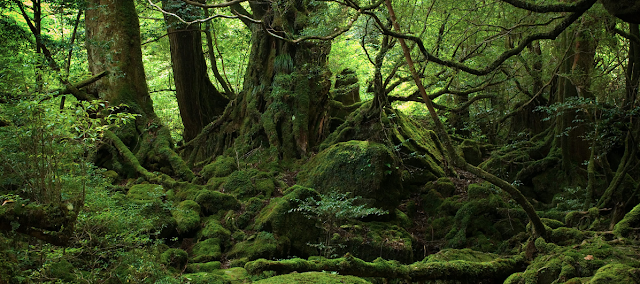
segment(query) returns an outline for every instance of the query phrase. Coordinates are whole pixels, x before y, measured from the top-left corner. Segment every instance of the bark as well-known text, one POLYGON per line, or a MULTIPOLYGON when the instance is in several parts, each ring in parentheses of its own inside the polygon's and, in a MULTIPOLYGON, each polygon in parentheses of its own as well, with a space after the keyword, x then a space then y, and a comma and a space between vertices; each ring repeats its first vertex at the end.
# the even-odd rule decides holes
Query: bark
POLYGON ((158 120, 153 108, 152 101, 149 95, 142 60, 139 25, 134 0, 92 0, 87 3, 88 7, 85 18, 89 69, 94 76, 108 70, 108 75, 92 85, 92 91, 100 98, 108 102, 110 106, 118 106, 118 111, 130 112, 138 115, 134 122, 121 127, 111 139, 113 145, 103 144, 98 153, 101 166, 115 169, 124 175, 131 175, 128 169, 117 166, 120 162, 113 162, 121 156, 126 164, 135 168, 136 162, 144 166, 149 166, 152 171, 163 170, 168 173, 177 175, 186 180, 193 180, 194 174, 176 154, 168 131, 158 120), (123 151, 114 149, 121 144, 131 149, 134 155, 122 155, 123 151))
MULTIPOLYGON (((302 1, 295 1, 286 9, 273 9, 261 2, 250 2, 254 18, 262 20, 263 24, 248 23, 252 31, 252 43, 242 91, 227 109, 224 115, 184 148, 190 162, 202 161, 232 148, 242 155, 258 148, 271 148, 276 150, 279 157, 287 159, 304 157, 321 142, 326 123, 326 110, 329 102, 330 74, 325 64, 330 48, 330 41, 306 41, 294 43, 279 39, 268 33, 274 33, 280 36, 296 36, 309 24, 306 19, 309 14, 323 8, 323 4, 309 7, 302 1)), ((272 5, 285 5, 277 2, 272 5)))
POLYGON ((478 262, 459 260, 439 262, 417 262, 406 265, 399 264, 398 262, 379 259, 372 262, 366 262, 348 254, 344 257, 336 259, 327 259, 311 260, 295 259, 276 261, 261 259, 247 263, 244 267, 252 274, 258 274, 264 271, 274 271, 280 274, 290 273, 296 271, 300 273, 310 271, 335 271, 342 275, 352 275, 360 277, 374 277, 394 279, 404 279, 410 281, 423 281, 446 280, 460 281, 474 283, 487 279, 491 283, 504 281, 509 275, 523 269, 524 257, 516 256, 509 258, 501 258, 486 262, 478 262))
MULTIPOLYGON (((200 24, 192 24, 188 26, 179 22, 175 17, 165 14, 170 45, 172 63, 176 92, 176 96, 184 128, 183 136, 185 141, 189 141, 196 137, 206 125, 213 121, 216 117, 222 114, 229 100, 221 94, 211 82, 208 76, 206 63, 202 46, 200 24)), ((176 14, 184 18, 198 16, 198 8, 187 5, 183 1, 170 0, 163 0, 163 9, 176 14)))

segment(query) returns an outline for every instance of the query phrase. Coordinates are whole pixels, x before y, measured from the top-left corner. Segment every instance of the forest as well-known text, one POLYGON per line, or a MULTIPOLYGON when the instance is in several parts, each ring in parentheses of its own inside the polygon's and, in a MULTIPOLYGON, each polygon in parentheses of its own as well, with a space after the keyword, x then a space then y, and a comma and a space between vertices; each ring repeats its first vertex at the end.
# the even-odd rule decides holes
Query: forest
POLYGON ((640 283, 640 1, 629 0, 70 0, 1 0, 0 12, 0 284, 9 283, 395 283, 640 283))

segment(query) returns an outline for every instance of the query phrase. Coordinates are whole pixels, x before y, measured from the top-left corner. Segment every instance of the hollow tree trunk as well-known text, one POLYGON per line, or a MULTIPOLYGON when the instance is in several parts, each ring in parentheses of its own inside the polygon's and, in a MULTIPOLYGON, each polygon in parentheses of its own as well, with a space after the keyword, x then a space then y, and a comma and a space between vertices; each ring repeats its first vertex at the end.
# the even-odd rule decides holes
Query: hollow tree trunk
MULTIPOLYGON (((169 38, 173 71, 176 90, 176 96, 184 128, 183 136, 185 141, 189 141, 196 137, 207 124, 223 113, 225 107, 229 100, 222 95, 211 82, 207 73, 207 67, 202 47, 200 24, 192 24, 188 26, 180 22, 175 17, 164 14, 169 38)), ((163 9, 187 19, 197 16, 200 10, 181 1, 169 0, 163 0, 163 9)))

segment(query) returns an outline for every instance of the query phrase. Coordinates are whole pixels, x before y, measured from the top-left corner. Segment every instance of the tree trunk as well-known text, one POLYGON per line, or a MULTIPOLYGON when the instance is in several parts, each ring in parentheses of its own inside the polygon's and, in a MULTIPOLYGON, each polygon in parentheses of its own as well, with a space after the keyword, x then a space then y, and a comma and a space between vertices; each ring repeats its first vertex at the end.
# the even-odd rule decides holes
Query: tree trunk
MULTIPOLYGON (((202 47, 200 24, 192 24, 188 26, 180 22, 175 17, 164 14, 169 38, 173 71, 176 90, 176 96, 184 128, 183 136, 185 141, 189 141, 196 137, 207 124, 223 113, 225 106, 230 101, 220 93, 211 82, 207 73, 207 67, 202 47)), ((181 1, 169 0, 163 0, 163 9, 187 19, 198 15, 200 10, 181 1)))
MULTIPOLYGON (((254 17, 270 24, 268 33, 262 25, 250 24, 252 31, 252 43, 250 56, 244 79, 243 90, 232 105, 226 110, 223 118, 216 122, 199 137, 185 147, 190 162, 200 161, 219 154, 230 148, 242 154, 261 147, 275 149, 280 158, 299 158, 304 156, 322 141, 325 125, 326 111, 329 100, 330 74, 325 64, 330 48, 330 41, 307 41, 295 43, 280 39, 272 35, 283 36, 298 36, 308 23, 303 18, 318 9, 322 9, 322 5, 307 7, 303 2, 298 0, 286 9, 273 9, 268 5, 251 2, 251 6, 254 17)), ((277 6, 283 3, 272 3, 277 6)))
POLYGON ((139 115, 134 122, 118 129, 117 135, 106 135, 108 140, 112 140, 114 146, 104 143, 98 153, 99 165, 114 169, 123 175, 142 174, 134 164, 146 165, 152 170, 162 171, 168 174, 176 174, 187 180, 191 180, 195 176, 173 150, 173 144, 168 130, 158 120, 153 108, 152 101, 149 95, 142 60, 139 24, 133 0, 92 0, 87 3, 87 12, 85 18, 89 67, 92 74, 99 74, 105 71, 110 71, 107 76, 93 85, 93 91, 111 106, 119 106, 117 111, 133 113, 139 115), (118 156, 123 156, 126 166, 118 162, 118 156), (132 152, 127 151, 118 145, 126 145, 132 152))

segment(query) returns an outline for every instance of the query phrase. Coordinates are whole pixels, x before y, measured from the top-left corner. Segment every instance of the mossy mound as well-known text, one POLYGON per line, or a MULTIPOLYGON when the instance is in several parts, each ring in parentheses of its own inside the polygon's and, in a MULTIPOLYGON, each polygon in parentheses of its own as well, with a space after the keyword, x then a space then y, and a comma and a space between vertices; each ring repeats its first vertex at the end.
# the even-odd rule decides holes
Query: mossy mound
POLYGON ((637 280, 627 281, 638 276, 638 268, 640 268, 640 261, 637 257, 639 252, 637 247, 608 242, 603 237, 596 237, 582 241, 577 239, 578 245, 572 244, 561 246, 547 242, 541 238, 535 239, 535 247, 540 253, 532 262, 525 271, 510 276, 505 283, 538 283, 542 284, 571 282, 574 283, 584 283, 578 282, 592 277, 591 283, 638 283, 637 280))
POLYGON ((188 264, 185 271, 188 273, 209 272, 213 272, 217 270, 221 269, 221 262, 217 261, 210 261, 212 262, 200 263, 196 263, 188 264))
POLYGON ((328 193, 333 191, 343 193, 349 192, 356 196, 361 196, 372 207, 387 209, 393 209, 399 204, 401 199, 406 197, 407 193, 403 189, 401 181, 401 174, 398 168, 399 163, 389 148, 382 144, 366 141, 354 141, 336 144, 319 153, 303 166, 297 177, 299 184, 308 187, 316 189, 319 193, 328 193))
POLYGON ((502 242, 525 230, 526 215, 523 210, 513 204, 507 202, 511 199, 500 191, 487 184, 470 184, 467 191, 468 201, 463 203, 456 213, 454 219, 453 225, 445 237, 447 241, 447 247, 452 248, 461 248, 470 247, 476 250, 487 252, 494 252, 500 247, 502 242))
POLYGON ((315 283, 320 284, 336 284, 340 283, 349 284, 366 284, 370 282, 360 278, 353 276, 344 276, 332 273, 326 272, 307 272, 303 273, 294 273, 283 275, 273 277, 254 282, 254 283, 259 284, 300 284, 305 283, 311 284, 315 283))
POLYGON ((405 263, 409 263, 413 262, 412 236, 403 228, 389 223, 379 222, 359 222, 355 225, 348 225, 342 226, 340 232, 334 235, 332 240, 336 249, 335 255, 340 256, 349 253, 356 257, 366 261, 372 261, 380 257, 389 260, 396 260, 405 263))
MULTIPOLYGON (((154 184, 139 184, 131 187, 127 193, 126 199, 122 198, 122 206, 130 206, 129 202, 143 207, 145 209, 141 212, 147 219, 154 220, 152 227, 146 228, 150 232, 159 231, 158 238, 165 238, 175 234, 177 223, 172 211, 170 209, 170 201, 165 200, 166 195, 162 186, 154 184)), ((118 193, 112 197, 116 199, 124 196, 118 193)))
POLYGON ((254 169, 244 170, 236 171, 229 175, 226 180, 222 185, 223 192, 233 194, 237 199, 245 200, 251 197, 260 196, 266 198, 270 198, 276 187, 276 183, 272 173, 264 172, 254 169))
POLYGON ((318 193, 312 189, 296 185, 284 191, 286 194, 282 197, 272 198, 269 204, 262 209, 256 217, 253 225, 251 229, 259 231, 266 231, 271 232, 278 236, 287 251, 295 255, 312 255, 316 250, 312 248, 307 243, 315 243, 322 233, 315 225, 314 221, 308 219, 298 212, 289 212, 293 209, 296 208, 300 200, 304 200, 310 197, 317 197, 318 193))
POLYGON ((475 166, 477 166, 483 162, 483 159, 487 151, 487 147, 482 145, 478 142, 473 140, 466 139, 458 146, 458 150, 463 158, 469 163, 475 166))
POLYGON ((177 225, 177 230, 179 234, 185 235, 189 235, 194 233, 198 231, 201 227, 200 220, 200 206, 194 201, 190 200, 186 200, 179 203, 177 207, 172 213, 176 221, 177 225))
POLYGON ((226 194, 221 192, 209 190, 201 190, 198 194, 194 200, 200 205, 202 210, 205 215, 215 214, 221 211, 236 210, 240 208, 240 204, 238 200, 230 194, 226 194))
POLYGON ((156 202, 161 202, 161 197, 164 196, 164 190, 161 185, 153 184, 138 184, 131 186, 127 193, 127 197, 133 202, 140 204, 146 204, 156 202))
POLYGON ((214 270, 210 272, 201 272, 181 275, 185 283, 198 284, 232 284, 251 283, 249 276, 245 269, 237 267, 233 268, 218 270, 214 270))
POLYGON ((215 161, 204 166, 200 172, 200 174, 204 180, 208 180, 214 177, 224 177, 228 176, 232 173, 237 170, 237 164, 235 159, 231 157, 225 156, 218 156, 215 161))
POLYGON ((230 240, 231 234, 230 230, 229 230, 222 225, 216 216, 212 216, 205 219, 203 223, 204 223, 204 227, 197 233, 198 238, 202 240, 212 238, 216 238, 220 240, 224 245, 230 240))
POLYGON ((254 260, 260 258, 265 258, 270 259, 279 254, 279 246, 278 242, 273 234, 268 232, 263 231, 248 238, 244 241, 235 244, 231 250, 227 253, 227 258, 231 259, 232 258, 239 259, 254 260))
POLYGON ((191 254, 191 262, 198 263, 209 262, 219 260, 222 255, 221 240, 217 238, 211 238, 200 242, 196 243, 192 249, 191 254))
MULTIPOLYGON (((234 213, 229 219, 233 220, 234 225, 238 228, 244 229, 251 225, 251 223, 260 210, 264 207, 265 203, 263 200, 257 197, 253 197, 244 202, 243 208, 244 210, 236 217, 234 213)), ((269 201, 278 200, 277 198, 274 198, 269 201)))
POLYGON ((495 254, 476 251, 466 248, 468 249, 444 249, 438 252, 439 253, 432 254, 426 257, 422 262, 442 262, 458 260, 464 261, 475 262, 488 262, 493 260, 499 258, 499 256, 495 254))
POLYGON ((183 269, 186 264, 188 260, 188 256, 187 252, 181 249, 171 248, 163 252, 160 256, 160 262, 165 265, 175 268, 179 270, 183 269))

